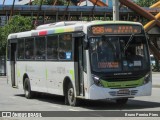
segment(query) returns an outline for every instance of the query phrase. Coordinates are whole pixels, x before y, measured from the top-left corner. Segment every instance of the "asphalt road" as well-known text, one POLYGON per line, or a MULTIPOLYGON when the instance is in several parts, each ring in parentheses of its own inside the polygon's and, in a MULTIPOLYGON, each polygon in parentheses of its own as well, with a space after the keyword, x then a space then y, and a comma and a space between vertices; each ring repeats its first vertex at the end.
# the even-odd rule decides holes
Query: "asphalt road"
MULTIPOLYGON (((11 88, 6 82, 6 78, 0 78, 0 111, 96 111, 94 110, 101 111, 160 111, 160 87, 157 86, 152 88, 152 96, 137 97, 135 98, 129 99, 128 103, 124 106, 117 106, 114 101, 86 101, 88 100, 81 101, 81 105, 77 107, 73 107, 65 105, 64 104, 64 97, 47 94, 38 94, 35 98, 31 99, 27 99, 25 98, 22 90, 11 88)), ((153 81, 155 80, 160 83, 160 81, 158 81, 158 79, 160 80, 160 74, 153 74, 153 81)), ((142 120, 150 119, 151 118, 144 118, 143 116, 142 120)), ((114 120, 121 120, 118 118, 114 118, 114 120)), ((157 118, 152 118, 153 120, 157 120, 157 118)), ((88 120, 91 118, 83 118, 88 120)), ((2 119, 4 120, 4 118, 0 118, 0 120, 2 119)), ((138 118, 132 118, 135 120, 138 118)), ((9 120, 7 119, 5 118, 5 120, 9 120)), ((95 115, 91 116, 94 117, 94 116, 95 115)), ((131 116, 130 119, 132 119, 131 116)), ((16 120, 16 118, 13 119, 16 120)), ((45 118, 40 118, 43 119, 45 118)), ((63 119, 65 118, 60 118, 63 119)), ((125 117, 124 120, 126 119, 125 117)))

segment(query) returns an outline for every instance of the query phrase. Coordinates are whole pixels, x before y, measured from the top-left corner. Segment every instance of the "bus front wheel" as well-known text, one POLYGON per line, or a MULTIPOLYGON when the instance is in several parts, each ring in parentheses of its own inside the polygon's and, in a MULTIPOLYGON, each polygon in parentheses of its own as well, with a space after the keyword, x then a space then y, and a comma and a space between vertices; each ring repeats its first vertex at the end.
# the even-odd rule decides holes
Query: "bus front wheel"
POLYGON ((75 96, 74 89, 72 85, 70 84, 69 83, 66 95, 67 102, 65 103, 67 103, 71 106, 77 106, 78 105, 78 101, 76 97, 75 96))
POLYGON ((116 102, 118 105, 125 105, 127 103, 128 99, 129 98, 120 98, 122 99, 117 99, 116 102))
POLYGON ((31 99, 33 95, 32 90, 31 92, 31 88, 29 78, 26 78, 24 82, 24 92, 25 96, 27 99, 31 99))

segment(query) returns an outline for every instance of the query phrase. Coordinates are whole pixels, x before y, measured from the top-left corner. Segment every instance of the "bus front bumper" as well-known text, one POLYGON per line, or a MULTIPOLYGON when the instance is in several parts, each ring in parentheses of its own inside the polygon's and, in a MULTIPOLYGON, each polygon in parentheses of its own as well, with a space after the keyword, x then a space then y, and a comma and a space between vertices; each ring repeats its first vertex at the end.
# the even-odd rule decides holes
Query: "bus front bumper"
POLYGON ((89 92, 89 96, 88 96, 89 98, 88 99, 96 100, 100 99, 98 100, 103 99, 113 99, 126 97, 124 98, 130 98, 138 96, 150 96, 151 94, 152 87, 152 83, 150 82, 149 82, 146 84, 138 87, 132 88, 125 88, 117 89, 117 88, 115 89, 105 88, 97 86, 94 84, 90 87, 89 92))

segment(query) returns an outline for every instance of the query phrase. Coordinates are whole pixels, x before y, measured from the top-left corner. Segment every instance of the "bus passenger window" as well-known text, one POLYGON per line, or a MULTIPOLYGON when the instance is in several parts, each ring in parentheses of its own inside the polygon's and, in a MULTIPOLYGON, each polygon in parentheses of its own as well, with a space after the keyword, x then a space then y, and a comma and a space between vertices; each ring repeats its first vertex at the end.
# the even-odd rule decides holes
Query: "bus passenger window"
POLYGON ((25 41, 25 59, 34 59, 34 38, 26 38, 25 41))
POLYGON ((44 60, 45 58, 45 46, 46 40, 45 42, 45 37, 36 37, 35 40, 35 56, 36 60, 44 60))
POLYGON ((72 58, 72 35, 70 34, 63 34, 65 35, 60 35, 59 38, 59 47, 58 51, 59 53, 59 57, 60 59, 71 60, 72 58))
POLYGON ((24 39, 19 39, 18 42, 18 55, 17 59, 19 60, 23 60, 24 58, 24 39))
POLYGON ((47 59, 57 59, 58 55, 57 49, 58 47, 58 36, 48 36, 47 39, 47 59))

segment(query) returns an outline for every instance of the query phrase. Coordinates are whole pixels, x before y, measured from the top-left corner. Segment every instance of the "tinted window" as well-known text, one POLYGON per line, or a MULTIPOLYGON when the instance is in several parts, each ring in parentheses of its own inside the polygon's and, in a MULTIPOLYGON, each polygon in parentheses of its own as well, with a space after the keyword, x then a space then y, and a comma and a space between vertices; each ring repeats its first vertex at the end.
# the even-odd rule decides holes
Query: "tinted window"
POLYGON ((59 38, 59 57, 60 59, 71 60, 72 58, 72 35, 70 34, 66 34, 64 35, 60 35, 59 38))
POLYGON ((19 39, 18 42, 18 54, 17 59, 21 60, 24 59, 24 39, 19 39))
POLYGON ((25 41, 25 59, 34 59, 35 58, 34 55, 34 38, 26 38, 25 41))
POLYGON ((39 37, 35 38, 35 55, 37 60, 44 60, 45 58, 45 46, 46 40, 45 42, 45 37, 39 37))
POLYGON ((47 59, 57 59, 58 54, 57 50, 58 46, 58 36, 48 36, 47 39, 47 59))

